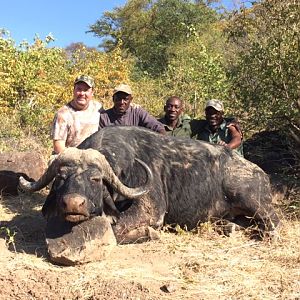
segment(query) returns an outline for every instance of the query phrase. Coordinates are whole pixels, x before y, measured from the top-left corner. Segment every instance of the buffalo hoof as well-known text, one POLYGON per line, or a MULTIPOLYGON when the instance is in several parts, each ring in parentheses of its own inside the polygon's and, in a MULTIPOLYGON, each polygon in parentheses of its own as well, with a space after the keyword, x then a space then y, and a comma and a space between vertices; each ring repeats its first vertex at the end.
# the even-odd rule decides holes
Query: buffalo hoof
POLYGON ((140 243, 145 242, 151 240, 159 240, 160 236, 159 231, 156 230, 149 226, 142 226, 137 228, 136 228, 129 231, 125 234, 123 232, 120 234, 116 234, 117 243, 119 244, 140 243))
POLYGON ((112 247, 116 245, 116 240, 109 221, 104 217, 99 216, 75 225, 69 222, 63 221, 58 218, 53 218, 48 221, 46 228, 46 242, 50 259, 54 263, 62 265, 68 265, 68 266, 101 260, 109 254, 112 247))

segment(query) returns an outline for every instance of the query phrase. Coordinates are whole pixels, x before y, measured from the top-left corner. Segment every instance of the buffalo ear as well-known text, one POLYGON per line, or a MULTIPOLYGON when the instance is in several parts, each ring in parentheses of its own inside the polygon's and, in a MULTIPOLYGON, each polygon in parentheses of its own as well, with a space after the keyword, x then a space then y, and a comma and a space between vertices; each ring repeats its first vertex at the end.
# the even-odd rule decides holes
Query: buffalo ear
POLYGON ((99 176, 91 176, 90 179, 92 181, 97 182, 97 183, 101 181, 103 179, 99 176))
POLYGON ((47 219, 52 216, 58 215, 57 214, 57 203, 56 199, 57 195, 55 191, 51 190, 49 195, 47 197, 45 202, 42 207, 42 215, 47 219))

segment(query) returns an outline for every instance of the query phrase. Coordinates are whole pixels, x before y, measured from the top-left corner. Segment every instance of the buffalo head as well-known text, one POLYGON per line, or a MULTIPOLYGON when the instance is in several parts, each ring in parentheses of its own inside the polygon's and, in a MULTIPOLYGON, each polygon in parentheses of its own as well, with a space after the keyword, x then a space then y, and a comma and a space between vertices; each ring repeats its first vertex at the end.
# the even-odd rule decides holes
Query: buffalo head
POLYGON ((118 213, 111 196, 107 188, 129 199, 137 199, 148 192, 153 179, 152 173, 148 166, 140 160, 136 159, 144 168, 147 174, 147 180, 144 186, 134 188, 130 188, 122 183, 112 169, 105 156, 96 150, 92 149, 81 150, 76 148, 67 148, 64 152, 59 155, 51 164, 39 180, 35 182, 28 182, 21 176, 19 182, 19 187, 23 190, 32 192, 42 189, 54 179, 51 190, 43 207, 43 214, 48 217, 52 215, 61 215, 66 220, 70 222, 79 222, 87 219, 95 215, 102 215, 104 206, 112 211, 118 213))

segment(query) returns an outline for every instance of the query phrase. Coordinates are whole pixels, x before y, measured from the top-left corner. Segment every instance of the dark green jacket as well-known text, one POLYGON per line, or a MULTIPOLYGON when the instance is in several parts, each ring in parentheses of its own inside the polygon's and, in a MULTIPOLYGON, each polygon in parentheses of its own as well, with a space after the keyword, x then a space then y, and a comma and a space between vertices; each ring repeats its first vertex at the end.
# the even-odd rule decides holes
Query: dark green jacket
POLYGON ((189 116, 185 115, 181 116, 180 116, 175 128, 170 127, 166 124, 166 120, 165 117, 162 118, 157 121, 159 121, 163 124, 167 134, 168 135, 179 137, 184 137, 191 138, 192 134, 191 128, 190 125, 191 119, 189 116))
MULTIPOLYGON (((230 133, 229 132, 227 126, 230 122, 234 120, 234 118, 225 118, 218 131, 214 134, 210 132, 207 121, 205 120, 201 120, 191 119, 188 115, 184 115, 179 118, 178 122, 174 128, 169 127, 166 123, 166 119, 164 117, 158 120, 164 125, 167 134, 172 136, 189 138, 201 140, 216 144, 221 140, 227 143, 229 143, 231 139, 230 133)), ((243 157, 243 146, 242 144, 236 149, 233 150, 237 152, 243 157)))
MULTIPOLYGON (((230 133, 227 126, 230 122, 225 119, 224 119, 216 133, 213 133, 210 131, 208 123, 204 120, 203 126, 199 129, 198 130, 196 137, 197 139, 206 141, 211 143, 216 144, 221 141, 225 141, 223 142, 228 143, 232 140, 231 139, 230 133)), ((243 146, 242 144, 237 148, 233 150, 235 151, 242 156, 243 156, 243 146)))

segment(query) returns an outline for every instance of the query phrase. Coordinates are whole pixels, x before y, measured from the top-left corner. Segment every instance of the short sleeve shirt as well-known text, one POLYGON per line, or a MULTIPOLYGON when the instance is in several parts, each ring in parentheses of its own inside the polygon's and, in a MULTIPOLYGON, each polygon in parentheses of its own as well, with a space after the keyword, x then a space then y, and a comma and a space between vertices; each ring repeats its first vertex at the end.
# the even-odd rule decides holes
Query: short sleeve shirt
MULTIPOLYGON (((225 141, 223 142, 228 143, 230 142, 232 138, 227 127, 228 124, 225 119, 220 125, 218 129, 214 134, 210 131, 208 123, 206 122, 205 126, 198 132, 197 139, 206 141, 211 143, 216 144, 221 141, 225 141)), ((242 156, 243 156, 243 148, 242 143, 238 148, 234 149, 234 150, 242 156)))
POLYGON ((100 113, 102 106, 99 102, 94 100, 90 100, 88 108, 85 110, 75 110, 69 103, 58 110, 53 120, 51 136, 53 140, 62 140, 66 141, 66 147, 75 147, 92 134, 98 130, 99 121, 100 113))
POLYGON ((130 105, 126 112, 121 115, 116 114, 113 108, 101 112, 100 117, 99 127, 102 128, 109 126, 141 126, 152 130, 158 132, 164 131, 164 126, 157 120, 141 107, 137 106, 130 105))

